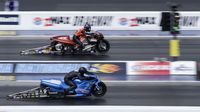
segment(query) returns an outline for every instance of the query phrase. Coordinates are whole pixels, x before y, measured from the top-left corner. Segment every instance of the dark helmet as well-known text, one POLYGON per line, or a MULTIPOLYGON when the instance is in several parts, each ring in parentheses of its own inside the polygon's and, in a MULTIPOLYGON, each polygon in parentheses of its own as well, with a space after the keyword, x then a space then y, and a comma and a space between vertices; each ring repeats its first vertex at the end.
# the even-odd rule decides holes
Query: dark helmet
POLYGON ((79 73, 83 74, 88 72, 86 68, 84 67, 80 67, 79 69, 79 73))
POLYGON ((88 23, 87 22, 84 26, 85 31, 90 32, 91 30, 91 25, 88 23))

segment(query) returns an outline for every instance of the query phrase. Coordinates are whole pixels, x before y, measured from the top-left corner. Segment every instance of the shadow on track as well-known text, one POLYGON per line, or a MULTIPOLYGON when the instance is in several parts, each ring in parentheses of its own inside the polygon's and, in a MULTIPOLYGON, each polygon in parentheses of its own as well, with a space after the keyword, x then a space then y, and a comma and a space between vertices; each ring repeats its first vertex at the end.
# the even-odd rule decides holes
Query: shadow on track
POLYGON ((45 54, 36 54, 32 55, 20 55, 21 58, 26 59, 26 58, 28 59, 32 58, 33 59, 44 59, 42 58, 46 59, 61 60, 65 59, 68 60, 68 59, 75 60, 81 60, 79 59, 84 60, 105 60, 110 58, 109 54, 105 55, 101 55, 89 54, 76 54, 72 55, 74 54, 61 55, 45 54))
POLYGON ((10 104, 14 103, 15 105, 19 103, 19 105, 30 105, 34 104, 39 105, 55 105, 53 106, 58 105, 102 105, 106 103, 106 100, 102 98, 86 97, 77 98, 73 97, 67 97, 65 98, 45 98, 29 99, 18 99, 12 100, 8 100, 6 101, 10 104))

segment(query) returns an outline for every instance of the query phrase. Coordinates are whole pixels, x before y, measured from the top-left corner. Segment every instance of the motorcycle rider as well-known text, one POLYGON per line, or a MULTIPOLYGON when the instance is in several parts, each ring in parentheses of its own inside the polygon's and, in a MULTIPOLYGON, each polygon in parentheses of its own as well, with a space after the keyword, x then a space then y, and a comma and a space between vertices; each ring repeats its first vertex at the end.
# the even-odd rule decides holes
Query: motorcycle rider
POLYGON ((73 91, 74 94, 76 92, 74 91, 77 87, 77 86, 73 81, 74 79, 87 80, 91 80, 94 78, 92 77, 84 76, 84 74, 86 74, 90 75, 91 73, 87 71, 88 70, 84 67, 80 67, 78 71, 79 72, 73 71, 72 71, 65 75, 64 80, 65 83, 70 86, 67 90, 64 91, 67 93, 71 91, 73 91))
POLYGON ((74 36, 73 37, 73 41, 77 44, 78 44, 80 49, 82 50, 84 47, 83 43, 81 42, 80 38, 87 38, 86 34, 87 35, 91 34, 89 33, 91 30, 91 25, 88 23, 86 23, 83 28, 82 28, 75 32, 74 36))

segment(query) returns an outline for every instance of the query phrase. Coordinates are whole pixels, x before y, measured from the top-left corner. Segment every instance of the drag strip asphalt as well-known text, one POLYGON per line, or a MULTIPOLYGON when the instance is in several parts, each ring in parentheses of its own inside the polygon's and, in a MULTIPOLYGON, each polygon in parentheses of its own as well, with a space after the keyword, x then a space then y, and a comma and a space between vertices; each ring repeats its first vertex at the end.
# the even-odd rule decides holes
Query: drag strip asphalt
POLYGON ((64 106, 73 105, 116 105, 137 106, 200 106, 200 91, 199 86, 184 85, 150 85, 132 86, 128 85, 130 86, 109 86, 108 89, 107 93, 104 97, 100 98, 91 97, 81 98, 76 98, 54 99, 47 98, 39 99, 35 99, 13 100, 7 100, 6 97, 9 94, 22 91, 28 89, 35 88, 32 86, 0 86, 0 105, 3 106, 9 106, 13 105, 17 106, 24 105, 22 106, 35 105, 39 106, 46 105, 54 105, 52 106, 60 105, 64 106))
MULTIPOLYGON (((111 48, 107 55, 102 56, 92 55, 67 55, 63 56, 53 55, 20 55, 20 51, 37 47, 46 46, 44 45, 49 45, 50 42, 47 37, 46 39, 15 39, 17 40, 12 39, 8 39, 0 40, 0 60, 53 60, 105 60, 151 60, 155 58, 156 57, 169 58, 169 39, 117 39, 111 40, 109 39, 111 46, 111 48)), ((200 50, 199 51, 200 45, 200 39, 197 39, 193 38, 191 39, 182 39, 181 42, 181 55, 180 60, 192 60, 196 61, 199 60, 200 50)))

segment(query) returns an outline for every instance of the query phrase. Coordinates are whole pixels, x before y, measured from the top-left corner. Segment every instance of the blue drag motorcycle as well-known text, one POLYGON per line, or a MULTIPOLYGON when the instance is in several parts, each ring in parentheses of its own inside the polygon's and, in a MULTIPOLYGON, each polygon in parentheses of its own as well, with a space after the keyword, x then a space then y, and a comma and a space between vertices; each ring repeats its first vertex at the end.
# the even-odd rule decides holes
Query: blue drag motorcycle
POLYGON ((8 99, 24 99, 43 98, 62 98, 71 96, 76 97, 83 97, 90 96, 101 97, 105 95, 107 91, 107 87, 106 86, 97 76, 98 75, 92 74, 94 75, 90 75, 90 77, 94 77, 94 79, 89 81, 85 80, 82 81, 78 79, 73 80, 77 85, 77 89, 76 87, 75 92, 73 91, 66 93, 65 90, 70 87, 69 86, 65 84, 63 80, 57 79, 42 79, 40 85, 40 87, 38 87, 23 91, 8 95, 7 98, 8 99))
POLYGON ((92 96, 92 95, 96 97, 100 97, 104 96, 107 90, 107 88, 105 84, 96 76, 98 75, 92 74, 94 75, 90 75, 90 77, 94 77, 94 79, 89 81, 85 80, 82 81, 78 79, 73 80, 74 82, 75 84, 76 82, 77 88, 76 87, 75 91, 72 91, 65 93, 65 90, 70 87, 69 86, 65 84, 63 80, 57 79, 45 79, 41 80, 41 84, 40 87, 46 90, 47 95, 51 96, 49 97, 58 96, 64 96, 62 95, 71 96, 81 97, 84 96, 92 96))

